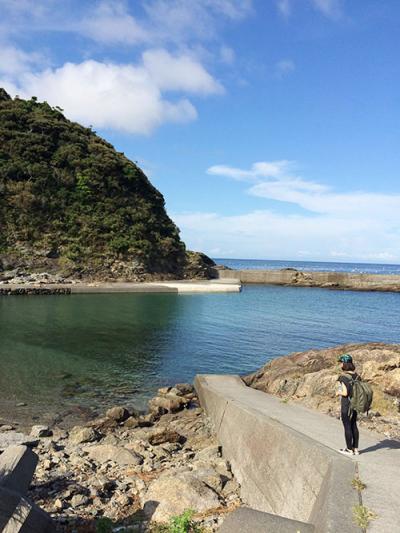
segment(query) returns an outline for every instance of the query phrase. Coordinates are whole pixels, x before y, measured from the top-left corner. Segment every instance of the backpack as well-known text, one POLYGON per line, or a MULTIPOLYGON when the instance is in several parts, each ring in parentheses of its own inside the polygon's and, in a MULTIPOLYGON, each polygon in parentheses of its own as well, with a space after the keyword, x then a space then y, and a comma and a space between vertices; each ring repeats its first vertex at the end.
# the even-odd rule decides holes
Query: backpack
POLYGON ((373 398, 373 391, 370 385, 364 381, 357 375, 357 377, 349 376, 351 380, 352 392, 350 398, 350 410, 355 411, 360 414, 368 412, 371 406, 373 398))

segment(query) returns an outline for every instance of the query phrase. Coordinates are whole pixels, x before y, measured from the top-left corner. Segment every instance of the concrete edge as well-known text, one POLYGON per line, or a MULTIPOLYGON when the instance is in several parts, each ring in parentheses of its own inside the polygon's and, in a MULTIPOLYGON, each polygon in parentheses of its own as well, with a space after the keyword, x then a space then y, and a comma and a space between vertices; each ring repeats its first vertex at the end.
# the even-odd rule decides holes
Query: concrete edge
MULTIPOLYGON (((347 459, 341 457, 331 449, 275 419, 268 417, 268 424, 278 426, 294 439, 300 439, 310 445, 310 450, 318 451, 326 456, 330 466, 324 476, 323 483, 314 503, 309 519, 310 523, 315 524, 317 532, 342 532, 351 533, 361 530, 353 524, 352 507, 358 503, 357 493, 352 487, 351 483, 355 474, 355 464, 347 459)), ((194 384, 201 405, 210 417, 218 438, 225 416, 230 416, 228 406, 246 411, 250 413, 257 413, 266 416, 255 408, 229 396, 222 398, 220 393, 212 383, 213 375, 197 375, 194 384)), ((247 388, 239 376, 224 376, 232 385, 247 388)), ((241 477, 239 472, 235 472, 234 459, 232 463, 233 472, 241 477)), ((254 490, 259 490, 258 486, 254 485, 254 490)), ((226 456, 227 460, 231 460, 230 456, 226 456)), ((214 379, 222 377, 215 375, 214 379)), ((259 458, 254 458, 255 462, 259 458)))

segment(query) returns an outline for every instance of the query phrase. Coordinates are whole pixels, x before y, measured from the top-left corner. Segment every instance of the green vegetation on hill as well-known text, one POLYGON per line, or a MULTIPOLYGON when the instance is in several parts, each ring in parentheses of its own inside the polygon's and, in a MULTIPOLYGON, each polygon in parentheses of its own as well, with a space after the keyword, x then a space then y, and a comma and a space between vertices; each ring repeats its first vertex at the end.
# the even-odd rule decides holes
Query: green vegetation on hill
POLYGON ((60 108, 37 102, 35 96, 31 100, 13 99, 0 88, 0 271, 20 267, 33 271, 44 270, 89 278, 140 279, 147 277, 183 277, 188 260, 184 244, 180 239, 178 229, 166 213, 163 196, 151 184, 141 169, 91 130, 66 119, 60 108))

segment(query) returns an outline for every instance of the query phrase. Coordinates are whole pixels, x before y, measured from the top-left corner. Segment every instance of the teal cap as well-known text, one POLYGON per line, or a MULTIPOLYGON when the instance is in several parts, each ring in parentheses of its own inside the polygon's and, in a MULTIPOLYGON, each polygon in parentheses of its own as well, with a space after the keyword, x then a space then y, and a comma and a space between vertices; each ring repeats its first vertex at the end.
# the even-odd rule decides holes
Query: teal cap
POLYGON ((339 356, 338 361, 338 362, 345 363, 352 363, 353 361, 352 356, 349 354, 343 354, 339 356))

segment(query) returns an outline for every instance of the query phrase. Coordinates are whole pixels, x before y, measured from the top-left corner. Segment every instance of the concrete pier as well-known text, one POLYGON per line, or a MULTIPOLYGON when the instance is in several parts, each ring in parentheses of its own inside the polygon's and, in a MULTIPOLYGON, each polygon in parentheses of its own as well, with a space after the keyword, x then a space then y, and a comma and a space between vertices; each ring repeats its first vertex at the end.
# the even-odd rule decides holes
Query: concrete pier
MULTIPOLYGON (((229 460, 236 478, 241 485, 241 494, 245 504, 253 509, 313 526, 315 533, 350 533, 362 530, 355 522, 355 508, 361 504, 377 515, 370 523, 367 532, 378 533, 393 533, 400 530, 400 516, 398 512, 398 495, 400 491, 400 442, 387 439, 368 431, 360 431, 361 456, 343 457, 337 450, 344 447, 343 426, 339 420, 297 405, 284 403, 278 398, 246 386, 238 376, 201 375, 196 377, 195 385, 201 404, 210 417, 225 458, 229 460), (353 487, 353 480, 359 477, 366 486, 365 490, 359 491, 353 487)), ((229 533, 240 531, 232 526, 229 533)), ((255 533, 269 529, 254 529, 255 533)))

